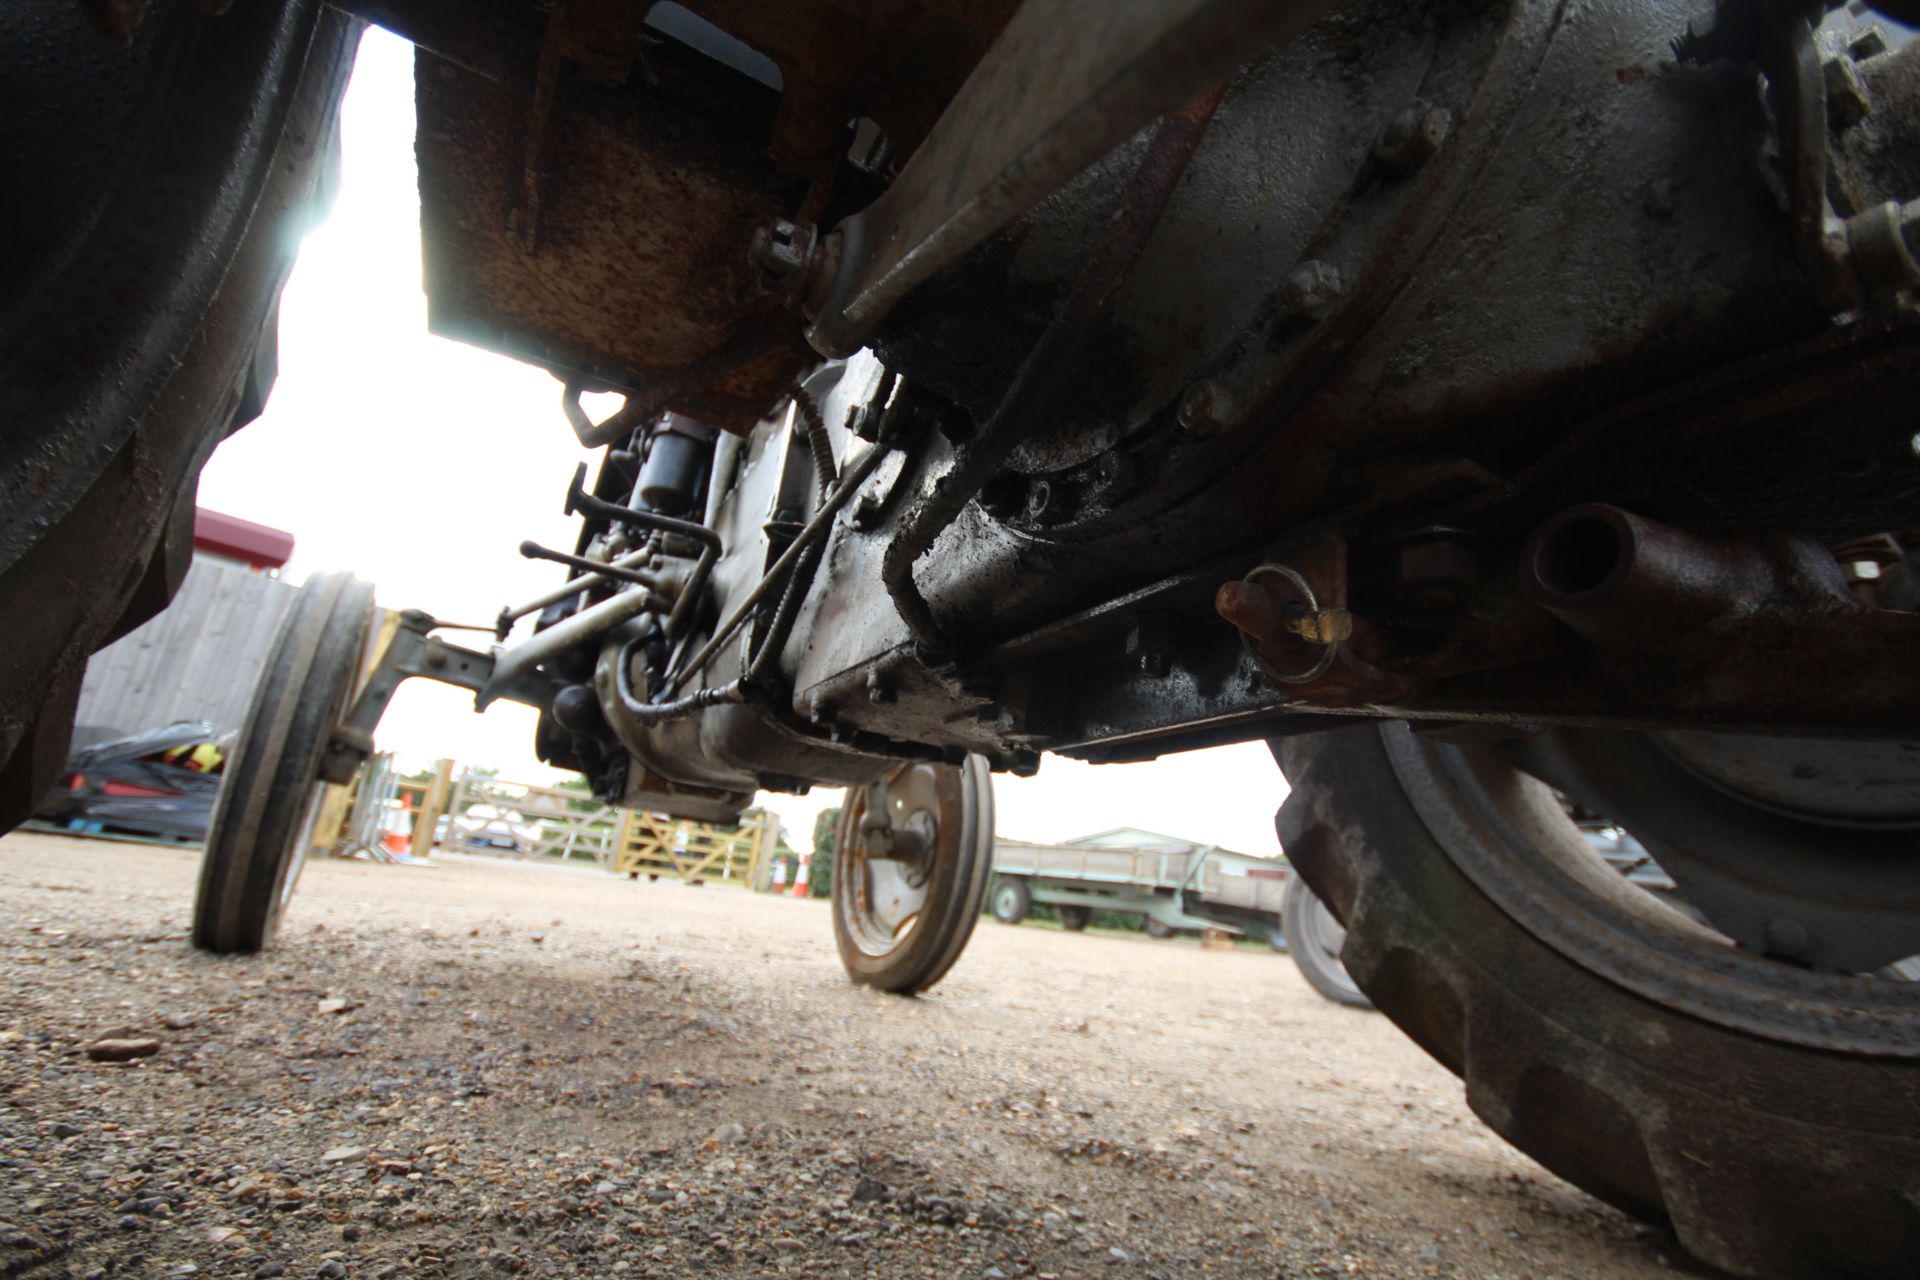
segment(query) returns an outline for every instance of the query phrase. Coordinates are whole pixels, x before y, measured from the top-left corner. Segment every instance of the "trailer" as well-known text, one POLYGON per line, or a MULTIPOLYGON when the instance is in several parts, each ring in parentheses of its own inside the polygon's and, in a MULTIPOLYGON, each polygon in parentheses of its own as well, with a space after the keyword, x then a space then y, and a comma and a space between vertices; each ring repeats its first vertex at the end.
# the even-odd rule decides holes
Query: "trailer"
POLYGON ((1290 952, 1311 986, 1330 999, 1361 1008, 1369 1005, 1338 960, 1345 930, 1283 860, 1258 857, 1133 828, 1120 828, 1055 845, 996 838, 993 865, 996 880, 988 899, 994 916, 1004 924, 1019 924, 1036 902, 1052 906, 1063 929, 1084 930, 1096 910, 1140 915, 1152 937, 1167 938, 1182 929, 1214 928, 1266 939, 1275 950, 1290 952))

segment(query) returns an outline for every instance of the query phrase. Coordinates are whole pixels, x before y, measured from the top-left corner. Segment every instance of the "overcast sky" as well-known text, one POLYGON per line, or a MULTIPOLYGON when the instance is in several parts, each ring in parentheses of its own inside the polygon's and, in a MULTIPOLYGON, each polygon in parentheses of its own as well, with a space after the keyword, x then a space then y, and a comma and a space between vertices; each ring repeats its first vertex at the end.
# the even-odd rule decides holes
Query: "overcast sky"
MULTIPOLYGON (((559 383, 542 370, 428 334, 421 284, 413 140, 411 47, 383 31, 368 31, 343 111, 343 174, 332 216, 307 239, 281 305, 278 384, 264 416, 220 447, 201 479, 200 505, 291 531, 297 546, 285 574, 296 583, 318 569, 347 569, 375 583, 381 605, 420 608, 451 621, 489 623, 502 605, 554 586, 558 567, 523 560, 515 550, 522 539, 571 548, 576 524, 561 511, 566 484, 583 454, 559 410, 559 383)), ((1035 780, 997 778, 998 827, 1002 835, 1053 841, 1120 826, 1137 826, 1261 855, 1279 852, 1271 820, 1286 787, 1264 746, 1251 744, 1166 758, 1153 764, 1095 767, 1049 756, 1035 780)), ((379 730, 378 743, 410 764, 441 756, 497 767, 505 778, 547 782, 557 775, 532 757, 533 712, 507 703, 475 716, 470 695, 422 680, 403 685, 379 730)), ((839 799, 834 790, 804 797, 764 794, 800 848, 809 846, 814 813, 839 799)))

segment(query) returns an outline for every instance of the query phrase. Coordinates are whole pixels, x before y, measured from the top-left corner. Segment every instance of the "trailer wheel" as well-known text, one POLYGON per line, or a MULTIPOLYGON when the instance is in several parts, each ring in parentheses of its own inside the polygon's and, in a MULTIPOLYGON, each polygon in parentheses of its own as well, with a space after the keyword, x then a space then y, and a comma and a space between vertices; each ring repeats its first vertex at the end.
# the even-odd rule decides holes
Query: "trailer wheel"
POLYGON ((343 573, 322 573, 310 578, 281 625, 234 750, 227 763, 208 835, 193 913, 192 940, 196 947, 222 954, 258 952, 269 944, 296 885, 317 814, 321 760, 334 729, 353 695, 372 622, 373 586, 343 573))
MULTIPOLYGON (((1911 1277, 1920 1254, 1920 989, 1877 973, 1793 965, 1735 945, 1609 869, 1565 812, 1557 790, 1623 821, 1671 873, 1710 844, 1753 867, 1770 837, 1824 835, 1823 879, 1836 899, 1850 881, 1836 869, 1857 858, 1868 872, 1905 868, 1911 888, 1914 812, 1892 815, 1906 823, 1846 821, 1844 805, 1910 803, 1911 789, 1833 786, 1816 796, 1829 811, 1789 808, 1800 752, 1819 750, 1830 764, 1881 744, 1803 740, 1775 756, 1749 742, 1747 785, 1756 787, 1775 758, 1787 783, 1760 805, 1733 786, 1702 778, 1651 734, 1555 730, 1530 743, 1446 745, 1395 726, 1334 731, 1273 744, 1292 789, 1277 823, 1290 860, 1340 911, 1350 929, 1343 958, 1360 986, 1431 1055, 1465 1079, 1468 1104, 1497 1132, 1552 1171, 1626 1211, 1671 1223, 1683 1246, 1706 1263, 1745 1277, 1911 1277), (1606 803, 1585 791, 1624 784, 1606 803)), ((1894 776, 1870 756, 1875 772, 1826 770, 1828 780, 1894 776)), ((1871 933, 1863 927, 1843 940, 1856 946, 1871 933)))
POLYGON ((961 954, 981 913, 991 869, 994 831, 991 777, 984 759, 975 755, 959 766, 922 762, 900 765, 869 786, 849 789, 836 832, 837 863, 832 883, 835 937, 844 968, 855 982, 900 994, 913 994, 936 984, 961 954))
POLYGON ((1062 904, 1055 907, 1056 917, 1062 929, 1072 932, 1084 931, 1092 920, 1092 908, 1076 905, 1062 904))
POLYGON ((1179 931, 1175 927, 1166 924, 1151 916, 1145 916, 1144 921, 1144 927, 1147 934, 1153 938, 1163 940, 1174 937, 1179 931))
POLYGON ((1278 923, 1267 925, 1264 933, 1271 949, 1276 952, 1285 953, 1289 952, 1289 946, 1284 928, 1278 923))
POLYGON ((1306 981, 1323 997, 1349 1007, 1369 1009, 1374 1006, 1348 972, 1341 957, 1346 937, 1346 929, 1300 875, 1296 875, 1288 886, 1282 906, 1284 945, 1278 949, 1288 950, 1306 981))
POLYGON ((1002 877, 994 889, 991 898, 991 908, 996 920, 1009 925, 1018 925, 1027 917, 1031 906, 1031 893, 1024 879, 1017 877, 1002 877))

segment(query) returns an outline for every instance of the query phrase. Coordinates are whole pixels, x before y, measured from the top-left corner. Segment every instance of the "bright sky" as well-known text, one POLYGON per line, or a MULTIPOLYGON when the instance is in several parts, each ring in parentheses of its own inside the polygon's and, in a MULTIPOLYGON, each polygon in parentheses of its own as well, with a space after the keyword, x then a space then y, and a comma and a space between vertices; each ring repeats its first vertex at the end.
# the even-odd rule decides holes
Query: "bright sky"
MULTIPOLYGON (((281 305, 278 383, 263 417, 221 446, 201 477, 200 505, 291 531, 297 546, 285 575, 295 582, 320 569, 347 569, 375 583, 383 606, 422 608, 448 621, 489 623, 501 606, 554 586, 557 567, 521 559, 516 548, 524 538, 569 549, 577 528, 560 508, 574 466, 585 459, 559 409, 559 383, 542 370, 428 334, 421 274, 413 150, 411 46, 373 29, 367 33, 343 111, 343 173, 332 215, 306 241, 281 305)), ((1287 788, 1263 745, 1249 744, 1186 754, 1143 765, 1096 767, 1048 756, 1036 779, 997 778, 998 828, 1005 834, 1046 842, 1131 825, 1260 855, 1278 853, 1271 817, 1287 788)), ((497 767, 504 778, 541 782, 558 776, 532 756, 534 713, 507 703, 475 716, 470 696, 448 686, 412 680, 402 687, 380 728, 377 743, 409 765, 442 756, 497 767)), ((762 795, 781 816, 796 847, 809 847, 815 813, 840 799, 836 790, 806 796, 762 795)))

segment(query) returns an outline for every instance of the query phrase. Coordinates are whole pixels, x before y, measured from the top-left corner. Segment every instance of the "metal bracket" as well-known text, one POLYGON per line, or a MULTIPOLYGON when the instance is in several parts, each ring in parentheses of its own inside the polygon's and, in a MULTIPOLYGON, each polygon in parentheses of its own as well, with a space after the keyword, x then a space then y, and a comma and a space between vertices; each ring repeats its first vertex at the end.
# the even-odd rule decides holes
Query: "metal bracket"
MULTIPOLYGON (((346 784, 373 750, 373 733, 400 683, 408 678, 427 678, 479 693, 493 681, 496 655, 465 649, 428 634, 440 623, 422 610, 407 610, 400 615, 399 625, 347 714, 335 728, 321 761, 320 777, 327 782, 346 784)), ((551 685, 532 669, 492 691, 495 696, 543 709, 551 699, 551 685)))

